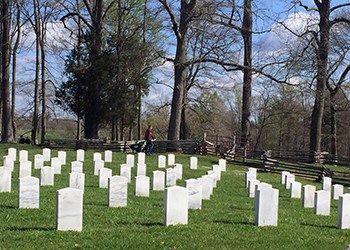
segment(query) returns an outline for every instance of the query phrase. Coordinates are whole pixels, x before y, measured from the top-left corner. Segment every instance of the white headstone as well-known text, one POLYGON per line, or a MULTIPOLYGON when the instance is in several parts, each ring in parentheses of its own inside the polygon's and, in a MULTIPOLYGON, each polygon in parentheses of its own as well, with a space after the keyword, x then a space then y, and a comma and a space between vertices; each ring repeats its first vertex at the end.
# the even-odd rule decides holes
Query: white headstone
POLYGON ((26 150, 20 150, 19 153, 19 161, 28 161, 28 151, 26 150))
POLYGON ((107 162, 112 162, 112 155, 113 155, 111 150, 106 150, 104 153, 104 161, 107 162))
POLYGON ((248 197, 250 198, 254 198, 255 196, 256 187, 260 182, 261 181, 254 179, 252 179, 248 181, 248 197))
POLYGON ((245 186, 248 187, 248 182, 251 181, 256 180, 256 172, 248 171, 246 172, 245 173, 245 186))
POLYGON ((332 183, 332 179, 329 177, 323 177, 322 182, 322 190, 329 191, 331 191, 332 183))
POLYGON ((313 208, 315 203, 315 197, 316 187, 312 185, 306 185, 304 186, 303 187, 302 204, 303 208, 313 208))
POLYGON ((342 229, 349 229, 350 227, 350 209, 349 211, 350 203, 350 194, 347 193, 339 196, 338 209, 338 219, 337 228, 342 229))
POLYGON ((174 166, 175 164, 175 155, 173 154, 168 154, 168 166, 174 166))
POLYGON ((158 168, 166 168, 166 156, 163 155, 159 155, 158 158, 158 168))
POLYGON ((173 168, 167 168, 166 171, 166 186, 175 186, 176 184, 176 174, 173 168))
POLYGON ((39 193, 40 195, 39 188, 39 178, 27 176, 28 177, 19 178, 19 208, 39 208, 39 193))
POLYGON ((85 181, 85 174, 83 173, 77 172, 73 172, 69 174, 69 187, 72 188, 79 189, 83 191, 84 193, 85 181))
POLYGON ((103 160, 96 160, 98 161, 94 161, 94 175, 97 175, 95 176, 99 175, 99 170, 105 167, 103 166, 105 165, 103 160))
POLYGON ((320 190, 315 192, 315 198, 314 213, 317 215, 322 215, 326 216, 330 215, 331 197, 330 191, 322 190, 320 190))
POLYGON ((347 193, 350 193, 350 187, 347 188, 347 193))
POLYGON ((80 149, 76 150, 76 161, 79 161, 84 162, 85 155, 85 151, 83 149, 80 149))
POLYGON ((136 196, 149 197, 150 183, 150 178, 147 176, 136 176, 135 179, 136 180, 135 185, 135 194, 136 196))
POLYGON ((219 159, 219 164, 221 167, 221 171, 225 172, 226 170, 226 160, 224 159, 219 159))
POLYGON ((165 172, 157 170, 155 171, 153 171, 152 186, 152 190, 157 191, 163 191, 165 188, 165 172))
POLYGON ((93 159, 94 163, 96 161, 101 161, 102 159, 102 154, 98 152, 95 152, 93 155, 93 159))
POLYGON ((343 185, 338 184, 334 184, 332 190, 332 197, 334 200, 338 200, 340 195, 342 195, 344 193, 344 189, 343 185))
POLYGON ((217 176, 217 181, 220 181, 221 179, 221 167, 218 165, 214 165, 213 164, 212 169, 216 174, 217 176))
POLYGON ((137 163, 137 176, 146 176, 147 169, 147 165, 143 163, 137 163))
POLYGON ((131 154, 128 154, 126 157, 126 164, 131 165, 129 166, 134 167, 135 161, 135 156, 131 154))
POLYGON ((121 164, 120 167, 120 176, 126 177, 128 181, 129 184, 131 181, 131 166, 127 164, 121 164))
POLYGON ((176 178, 177 180, 181 180, 182 179, 183 169, 183 165, 181 164, 175 164, 173 168, 176 174, 176 178))
POLYGON ((126 177, 120 176, 112 176, 109 180, 108 189, 109 189, 108 193, 108 197, 109 207, 126 207, 127 205, 127 193, 128 181, 126 177))
POLYGON ((188 222, 188 189, 183 187, 175 186, 171 187, 166 188, 164 195, 164 225, 167 226, 181 224, 187 224, 188 222))
POLYGON ((34 168, 37 169, 42 169, 40 168, 44 167, 44 160, 43 155, 39 154, 35 154, 34 157, 34 168))
POLYGON ((56 217, 56 226, 57 230, 64 231, 82 231, 83 221, 83 191, 78 189, 72 188, 66 188, 57 190, 57 194, 56 217))
POLYGON ((192 169, 196 170, 198 167, 198 158, 193 156, 191 157, 190 158, 190 169, 192 169))
POLYGON ((41 172, 40 183, 41 186, 53 186, 54 184, 54 169, 53 167, 49 167, 45 166, 41 168, 41 172))
POLYGON ((47 148, 43 148, 42 150, 42 154, 44 159, 44 161, 50 161, 51 159, 51 149, 47 148))
POLYGON ((249 167, 247 172, 251 173, 256 176, 255 177, 257 176, 257 169, 252 167, 249 167))
POLYGON ((213 179, 210 177, 206 175, 199 178, 197 179, 201 182, 202 190, 202 200, 210 200, 210 197, 213 193, 213 179))
POLYGON ((291 173, 287 171, 282 171, 281 174, 280 178, 281 176, 280 182, 281 180, 281 184, 285 185, 286 176, 290 174, 291 173))
POLYGON ((11 156, 7 155, 5 156, 3 156, 3 166, 6 167, 10 168, 12 172, 13 170, 14 172, 14 162, 15 162, 13 158, 11 156))
POLYGON ((32 172, 32 165, 31 161, 20 161, 19 166, 19 178, 22 178, 27 176, 31 176, 32 172))
POLYGON ((211 170, 209 170, 208 172, 207 170, 207 175, 211 177, 212 177, 213 181, 213 188, 216 188, 217 186, 217 176, 215 172, 211 170))
POLYGON ((8 148, 8 155, 15 161, 17 161, 17 149, 15 148, 8 148))
POLYGON ((71 164, 71 173, 75 172, 78 173, 83 173, 83 162, 79 161, 72 161, 71 164))
POLYGON ((291 174, 289 174, 285 176, 285 187, 286 189, 290 189, 290 184, 295 181, 295 175, 291 174))
POLYGON ((58 157, 61 161, 61 165, 66 165, 66 152, 64 151, 58 151, 58 157))
POLYGON ((185 186, 188 190, 188 209, 201 209, 202 201, 202 186, 201 181, 194 179, 187 179, 189 180, 185 180, 185 186))
POLYGON ((61 159, 57 157, 53 157, 52 159, 51 157, 51 167, 55 168, 54 169, 54 173, 57 174, 61 174, 61 159))
POLYGON ((138 164, 145 164, 145 153, 141 152, 140 152, 137 154, 138 158, 138 164))
POLYGON ((111 176, 112 178, 112 169, 106 168, 102 168, 100 169, 99 170, 99 188, 108 188, 108 180, 111 176))
POLYGON ((290 198, 301 198, 302 184, 299 182, 292 182, 290 188, 290 198))
POLYGON ((267 188, 256 189, 255 200, 254 199, 255 208, 255 225, 260 226, 277 226, 278 220, 278 213, 279 193, 279 189, 267 188))
POLYGON ((11 192, 11 182, 12 172, 10 168, 6 167, 0 167, 0 192, 11 192))

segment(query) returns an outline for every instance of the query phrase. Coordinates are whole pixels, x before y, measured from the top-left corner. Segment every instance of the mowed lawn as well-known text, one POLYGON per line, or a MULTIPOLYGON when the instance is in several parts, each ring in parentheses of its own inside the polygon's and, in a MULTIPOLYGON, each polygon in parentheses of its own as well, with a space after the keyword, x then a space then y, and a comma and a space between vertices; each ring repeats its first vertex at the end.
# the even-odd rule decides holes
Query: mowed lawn
MULTIPOLYGON (((247 190, 244 185, 244 172, 248 169, 244 167, 227 164, 227 171, 222 173, 222 179, 218 183, 210 200, 203 201, 201 210, 189 210, 188 225, 182 225, 166 227, 163 225, 164 215, 164 193, 160 191, 151 191, 148 198, 134 196, 134 180, 128 187, 128 206, 124 208, 109 208, 107 200, 107 189, 98 189, 98 177, 93 175, 92 151, 87 151, 85 155, 84 169, 85 175, 85 186, 83 210, 83 232, 70 232, 56 231, 55 224, 56 190, 67 187, 69 178, 70 162, 75 160, 76 154, 74 150, 67 150, 67 165, 62 166, 62 174, 55 176, 55 187, 40 187, 40 209, 18 209, 18 163, 16 163, 12 179, 12 193, 0 193, 0 249, 345 249, 350 242, 350 230, 341 230, 336 228, 338 201, 332 201, 331 216, 315 216, 312 209, 303 209, 301 205, 301 199, 290 199, 288 191, 279 182, 279 175, 267 174, 258 172, 258 179, 271 184, 280 190, 278 222, 278 227, 258 227, 254 225, 254 218, 253 199, 247 197, 247 190)), ((176 154, 176 162, 183 164, 183 179, 176 184, 183 187, 185 179, 201 177, 219 160, 215 157, 198 156, 198 170, 189 170, 189 155, 176 154)), ((106 163, 105 167, 111 168, 114 176, 119 174, 119 165, 126 162, 126 153, 113 153, 113 163, 106 163)), ((158 154, 146 157, 147 175, 152 177, 152 171, 157 170, 157 160, 158 154)), ((24 146, 10 145, 20 149, 27 149, 29 153, 29 160, 33 161, 34 155, 42 152, 41 148, 34 148, 30 146, 24 146)), ((320 190, 320 184, 304 180, 296 176, 296 180, 306 184, 316 185, 320 190)), ((7 153, 8 145, 0 145, 0 158, 7 153)), ((39 170, 32 169, 32 175, 37 177, 41 176, 39 170)), ((57 157, 57 150, 52 150, 52 157, 57 157)), ((137 168, 133 168, 133 177, 137 168)))

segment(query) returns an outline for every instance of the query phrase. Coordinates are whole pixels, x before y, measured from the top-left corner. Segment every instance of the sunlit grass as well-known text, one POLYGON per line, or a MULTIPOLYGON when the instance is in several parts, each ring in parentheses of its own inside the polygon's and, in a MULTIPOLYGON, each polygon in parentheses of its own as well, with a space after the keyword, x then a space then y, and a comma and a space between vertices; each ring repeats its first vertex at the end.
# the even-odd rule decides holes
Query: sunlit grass
MULTIPOLYGON (((75 159, 75 151, 67 150, 67 165, 62 167, 62 175, 55 175, 55 187, 40 187, 40 209, 17 209, 18 189, 17 171, 13 172, 12 193, 0 193, 0 249, 186 249, 344 249, 350 242, 350 230, 341 230, 336 228, 337 218, 337 201, 332 201, 331 216, 317 216, 313 214, 313 209, 303 209, 301 205, 301 199, 290 199, 288 191, 279 182, 279 175, 258 173, 258 179, 271 184, 280 190, 278 227, 258 227, 254 225, 253 199, 247 198, 247 191, 244 185, 244 177, 245 167, 228 164, 226 172, 222 173, 222 178, 209 201, 203 201, 201 210, 190 210, 188 225, 163 227, 163 192, 151 191, 148 198, 134 196, 134 180, 128 187, 128 206, 124 208, 109 208, 107 204, 107 189, 98 189, 98 177, 93 175, 92 151, 86 152, 84 167, 86 178, 84 198, 83 232, 61 232, 55 230, 55 220, 56 190, 68 186, 68 176, 70 168, 70 162, 75 159)), ((196 178, 206 173, 218 159, 214 157, 198 156, 199 170, 189 170, 189 155, 176 154, 176 162, 183 164, 184 168, 183 180, 178 181, 177 185, 183 185, 185 179, 196 178)), ((106 163, 106 167, 111 168, 114 175, 119 174, 119 165, 126 161, 126 154, 113 152, 113 163, 106 163)), ((147 170, 147 175, 152 177, 152 171, 157 169, 157 155, 146 156, 147 170)), ((29 150, 29 158, 33 159, 34 154, 41 153, 41 149, 25 145, 20 147, 29 150)), ((320 184, 296 178, 303 183, 315 185, 320 189, 320 184)), ((0 156, 6 154, 8 148, 3 145, 0 148, 0 156)), ((33 175, 39 177, 39 170, 33 170, 33 175)), ((52 156, 57 156, 57 150, 53 150, 52 156)), ((133 168, 133 177, 137 168, 133 168)))

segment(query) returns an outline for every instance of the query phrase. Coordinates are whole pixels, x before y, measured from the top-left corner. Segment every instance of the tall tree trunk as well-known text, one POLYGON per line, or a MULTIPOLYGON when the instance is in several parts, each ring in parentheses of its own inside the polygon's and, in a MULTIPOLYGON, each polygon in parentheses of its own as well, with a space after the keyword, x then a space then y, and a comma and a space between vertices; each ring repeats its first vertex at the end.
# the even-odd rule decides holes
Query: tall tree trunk
POLYGON ((35 27, 34 27, 36 35, 36 55, 35 76, 34 97, 34 108, 32 124, 32 134, 31 138, 33 144, 37 144, 38 125, 39 103, 39 88, 40 66, 40 29, 40 23, 38 9, 38 1, 34 0, 34 9, 35 27))
POLYGON ((252 68, 251 70, 252 64, 252 8, 251 4, 252 0, 244 0, 244 14, 243 18, 242 31, 241 31, 244 42, 244 65, 245 67, 243 71, 243 81, 242 104, 241 132, 241 147, 247 148, 249 146, 250 128, 250 122, 249 117, 250 119, 251 102, 252 68))
POLYGON ((13 49, 12 53, 13 57, 12 62, 12 81, 11 102, 11 115, 12 127, 13 139, 16 140, 17 128, 15 116, 16 104, 16 91, 17 71, 17 51, 18 49, 21 36, 21 27, 20 18, 21 14, 20 7, 18 3, 16 3, 17 11, 16 19, 17 35, 15 43, 13 49))
POLYGON ((2 56, 2 79, 1 94, 3 111, 2 114, 2 133, 1 137, 3 142, 7 142, 11 141, 11 123, 10 100, 10 93, 9 89, 10 83, 9 71, 10 63, 10 25, 9 4, 9 0, 2 0, 1 12, 2 24, 2 46, 1 50, 2 56))
POLYGON ((337 131, 336 108, 335 97, 336 93, 335 92, 331 92, 330 99, 330 113, 331 117, 330 121, 331 129, 331 143, 330 154, 335 158, 333 159, 337 159, 338 150, 337 149, 337 131))
POLYGON ((46 121, 47 117, 46 106, 46 80, 45 67, 46 69, 45 62, 45 57, 44 38, 44 27, 43 30, 41 38, 41 85, 42 107, 41 126, 41 143, 44 144, 46 135, 46 121))
POLYGON ((317 6, 319 11, 320 20, 319 22, 320 38, 317 57, 317 79, 315 99, 311 117, 310 136, 310 157, 313 157, 313 152, 321 152, 321 147, 322 123, 324 110, 325 96, 326 84, 328 76, 328 65, 329 43, 329 37, 330 25, 329 21, 330 7, 330 0, 325 0, 321 2, 314 0, 317 6))
MULTIPOLYGON (((81 21, 79 17, 77 21, 78 27, 77 46, 77 65, 80 69, 81 61, 81 21)), ((81 111, 80 108, 77 115, 77 119, 76 136, 76 140, 81 140, 82 125, 81 122, 81 111)), ((80 15, 80 8, 79 1, 77 0, 76 2, 76 6, 78 14, 80 15)), ((80 94, 80 83, 78 86, 78 91, 80 94)))
POLYGON ((186 52, 187 48, 187 34, 189 23, 192 17, 197 2, 193 0, 189 1, 185 1, 181 1, 179 30, 175 31, 177 39, 176 53, 174 63, 174 85, 171 108, 170 119, 168 129, 168 140, 180 140, 180 132, 181 120, 182 108, 184 96, 184 89, 186 86, 186 68, 185 64, 187 60, 187 56, 186 52))
POLYGON ((187 93, 188 89, 186 86, 184 89, 183 105, 182 106, 181 120, 180 139, 184 140, 188 139, 188 129, 186 120, 187 116, 186 112, 187 108, 187 93))
POLYGON ((111 129, 111 139, 112 141, 116 141, 117 140, 116 127, 116 118, 114 117, 112 118, 111 129))

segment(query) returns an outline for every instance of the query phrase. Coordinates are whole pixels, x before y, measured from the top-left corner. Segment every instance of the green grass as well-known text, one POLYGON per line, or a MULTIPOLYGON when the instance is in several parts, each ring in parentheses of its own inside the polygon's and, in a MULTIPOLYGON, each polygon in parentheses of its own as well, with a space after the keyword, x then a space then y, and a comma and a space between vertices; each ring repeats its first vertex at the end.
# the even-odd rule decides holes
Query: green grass
MULTIPOLYGON (((331 216, 317 216, 313 214, 313 209, 302 209, 301 199, 290 199, 288 192, 279 182, 279 175, 258 173, 258 179, 269 183, 280 190, 278 227, 258 227, 254 225, 253 199, 247 198, 247 190, 244 186, 244 174, 246 168, 228 164, 226 172, 222 173, 222 178, 209 201, 203 201, 201 210, 189 210, 189 216, 188 225, 163 227, 163 192, 150 191, 150 197, 135 197, 133 193, 134 181, 128 187, 128 206, 124 208, 108 208, 107 203, 107 189, 98 189, 98 177, 93 175, 92 151, 86 152, 84 170, 86 174, 84 199, 83 232, 64 232, 55 230, 55 216, 56 190, 68 186, 69 162, 75 159, 75 151, 67 150, 67 165, 62 167, 62 175, 55 175, 55 187, 40 187, 40 209, 17 209, 18 173, 14 172, 11 193, 0 193, 0 249, 344 249, 350 242, 350 230, 341 230, 336 228, 337 218, 337 202, 332 201, 331 216)), ((185 179, 198 177, 206 173, 218 159, 214 157, 208 157, 198 156, 199 170, 189 170, 188 165, 190 156, 178 154, 175 161, 184 165, 183 179, 176 184, 183 186, 185 179)), ((106 163, 106 167, 112 168, 114 176, 119 173, 119 164, 124 163, 126 158, 126 154, 113 152, 113 163, 106 163)), ((147 169, 147 175, 152 177, 152 171, 156 169, 157 161, 157 155, 146 157, 147 169)), ((20 149, 28 149, 30 160, 37 153, 41 153, 41 149, 23 145, 20 149)), ((0 145, 0 156, 6 154, 8 145, 0 145)), ((320 189, 320 184, 296 178, 303 183, 315 185, 320 189)), ((39 170, 33 170, 33 175, 39 177, 39 170)), ((52 156, 57 156, 57 150, 53 150, 52 156)), ((137 169, 133 168, 133 177, 137 169)))

